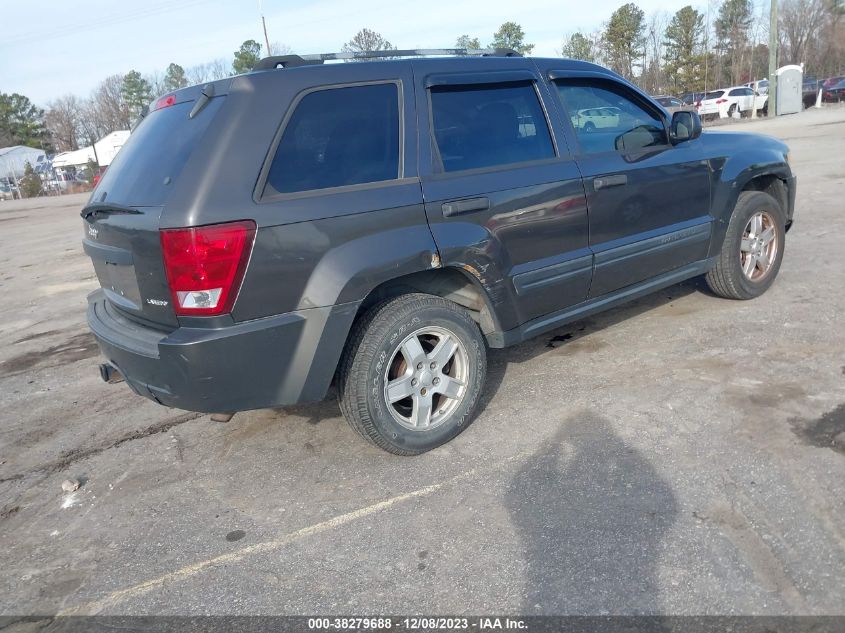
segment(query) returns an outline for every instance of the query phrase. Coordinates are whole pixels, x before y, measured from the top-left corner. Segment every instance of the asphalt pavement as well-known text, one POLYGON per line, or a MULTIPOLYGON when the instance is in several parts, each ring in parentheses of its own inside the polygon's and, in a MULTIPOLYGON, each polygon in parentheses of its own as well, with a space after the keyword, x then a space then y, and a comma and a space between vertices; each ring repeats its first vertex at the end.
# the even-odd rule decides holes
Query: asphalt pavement
POLYGON ((477 420, 452 443, 417 458, 394 457, 366 444, 346 425, 335 402, 242 413, 224 425, 202 415, 167 409, 99 380, 98 350, 85 325, 85 294, 97 287, 92 267, 81 249, 80 195, 0 204, 0 614, 480 614, 845 614, 845 215, 845 107, 830 107, 785 117, 736 123, 730 129, 764 132, 787 140, 799 182, 796 217, 778 280, 765 296, 747 303, 715 298, 695 279, 510 349, 490 351, 489 384, 477 420), (65 493, 60 484, 71 477, 80 480, 80 490, 65 493))

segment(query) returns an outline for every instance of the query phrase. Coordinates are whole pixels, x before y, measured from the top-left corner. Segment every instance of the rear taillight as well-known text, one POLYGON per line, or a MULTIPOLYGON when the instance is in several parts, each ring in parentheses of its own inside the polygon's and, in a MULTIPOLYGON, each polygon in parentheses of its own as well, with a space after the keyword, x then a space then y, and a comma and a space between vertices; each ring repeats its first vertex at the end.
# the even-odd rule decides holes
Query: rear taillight
POLYGON ((254 221, 240 221, 230 223, 180 229, 163 229, 160 234, 165 269, 176 314, 181 316, 200 315, 218 315, 230 312, 241 285, 254 239, 256 227, 254 221))
POLYGON ((717 99, 715 103, 718 104, 726 103, 729 100, 725 99, 717 99))

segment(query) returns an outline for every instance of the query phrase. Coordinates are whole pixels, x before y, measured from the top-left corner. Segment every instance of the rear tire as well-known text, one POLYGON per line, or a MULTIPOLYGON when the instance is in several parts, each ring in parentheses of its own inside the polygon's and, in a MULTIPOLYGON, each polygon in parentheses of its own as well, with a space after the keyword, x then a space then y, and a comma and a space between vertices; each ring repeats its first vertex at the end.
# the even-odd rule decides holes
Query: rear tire
POLYGON ((470 424, 486 375, 486 346, 478 326, 465 309, 443 298, 424 294, 409 294, 382 302, 374 307, 354 326, 340 366, 338 380, 340 408, 351 427, 365 439, 386 451, 400 455, 418 455, 450 441, 470 424))
POLYGON ((755 298, 763 294, 774 282, 781 264, 785 247, 785 213, 776 199, 766 193, 758 191, 744 191, 740 195, 730 219, 724 242, 715 265, 705 276, 707 284, 714 293, 725 298, 743 300, 755 298))

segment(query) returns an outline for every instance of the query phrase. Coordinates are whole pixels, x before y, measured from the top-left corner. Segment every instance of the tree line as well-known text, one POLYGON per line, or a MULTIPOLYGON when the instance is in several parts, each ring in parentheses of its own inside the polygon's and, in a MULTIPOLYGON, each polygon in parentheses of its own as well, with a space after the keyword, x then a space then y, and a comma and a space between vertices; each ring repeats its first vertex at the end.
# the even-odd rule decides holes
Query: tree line
MULTIPOLYGON (((561 56, 603 64, 651 93, 680 93, 742 83, 768 75, 768 14, 756 10, 752 0, 710 0, 704 11, 689 4, 671 15, 661 10, 648 16, 633 1, 618 7, 600 29, 590 33, 578 31, 563 38, 561 56)), ((259 41, 246 40, 229 61, 224 58, 186 68, 174 62, 161 72, 143 75, 136 70, 104 78, 85 99, 71 93, 54 99, 42 110, 21 94, 0 94, 0 147, 19 144, 39 147, 49 152, 74 150, 89 144, 115 130, 128 129, 154 97, 186 86, 207 82, 250 71, 265 52, 259 41)), ((805 63, 805 74, 825 77, 845 71, 845 0, 782 0, 779 16, 780 46, 778 64, 805 63)), ((458 49, 509 48, 527 56, 535 49, 518 23, 510 21, 502 24, 485 45, 477 35, 461 34, 454 43, 458 49)), ((341 47, 346 52, 398 49, 380 33, 364 27, 341 47)), ((275 42, 266 53, 279 55, 291 53, 289 46, 275 42)))
MULTIPOLYGON (((751 0, 711 0, 703 10, 687 5, 672 14, 660 10, 648 16, 633 2, 618 7, 602 28, 591 33, 575 32, 565 38, 561 51, 563 56, 599 63, 610 68, 652 94, 661 93, 677 94, 740 84, 768 77, 769 3, 763 2, 759 11, 751 0)), ((821 78, 843 73, 845 65, 845 0, 784 0, 780 5, 778 17, 778 66, 803 63, 805 76, 821 78)))

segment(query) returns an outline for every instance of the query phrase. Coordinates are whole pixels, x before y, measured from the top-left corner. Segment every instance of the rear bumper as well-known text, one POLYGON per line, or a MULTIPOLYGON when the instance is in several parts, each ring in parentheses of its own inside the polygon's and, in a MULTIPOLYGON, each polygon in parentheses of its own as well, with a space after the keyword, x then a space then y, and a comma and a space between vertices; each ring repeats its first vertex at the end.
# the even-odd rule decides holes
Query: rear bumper
POLYGON ((181 327, 171 332, 165 332, 141 325, 128 319, 108 303, 101 289, 88 296, 88 322, 105 358, 119 370, 132 390, 163 405, 199 412, 231 412, 320 400, 325 397, 358 305, 354 303, 305 310, 214 328, 181 327))

